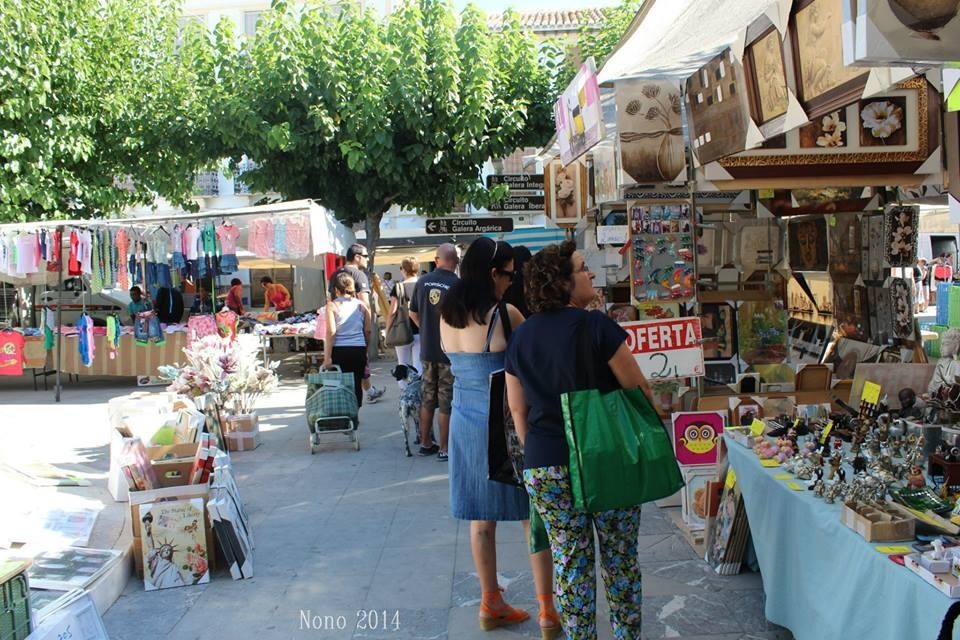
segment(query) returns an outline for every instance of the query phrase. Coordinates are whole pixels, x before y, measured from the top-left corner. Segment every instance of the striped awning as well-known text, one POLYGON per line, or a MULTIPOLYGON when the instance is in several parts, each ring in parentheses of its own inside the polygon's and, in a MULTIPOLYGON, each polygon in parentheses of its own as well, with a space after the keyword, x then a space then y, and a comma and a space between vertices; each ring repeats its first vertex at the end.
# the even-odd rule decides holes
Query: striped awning
POLYGON ((526 246, 533 254, 549 244, 561 242, 566 239, 566 233, 564 229, 556 228, 531 227, 529 228, 518 228, 511 232, 502 234, 483 234, 487 237, 497 240, 502 240, 507 242, 514 246, 526 246))

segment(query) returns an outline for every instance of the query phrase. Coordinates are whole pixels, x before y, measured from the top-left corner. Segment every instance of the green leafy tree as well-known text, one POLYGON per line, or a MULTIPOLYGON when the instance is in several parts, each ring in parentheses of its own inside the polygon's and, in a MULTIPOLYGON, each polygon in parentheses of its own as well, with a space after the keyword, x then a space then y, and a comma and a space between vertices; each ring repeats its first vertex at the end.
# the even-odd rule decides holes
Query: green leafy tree
POLYGON ((211 106, 210 138, 220 144, 219 154, 237 161, 245 154, 258 165, 241 179, 257 191, 277 191, 286 198, 311 197, 333 211, 344 223, 365 223, 368 250, 374 252, 383 215, 394 203, 430 215, 447 214, 458 200, 481 205, 506 194, 504 189, 485 191, 479 183, 480 169, 486 159, 506 156, 519 146, 542 144, 551 136, 556 64, 544 59, 535 41, 522 31, 515 15, 501 32, 489 31, 483 13, 470 6, 458 18, 443 0, 409 1, 386 19, 347 7, 339 16, 324 6, 292 7, 278 0, 260 20, 255 37, 239 42, 229 21, 220 22, 211 38, 198 31, 187 33, 185 47, 195 63, 200 92, 211 106))
POLYGON ((192 100, 192 79, 175 55, 179 6, 172 0, 0 0, 0 137, 0 220, 17 221, 48 218, 111 215, 130 205, 152 203, 158 194, 189 207, 194 172, 203 154, 202 148, 189 145, 197 122, 201 121, 205 106, 192 100))

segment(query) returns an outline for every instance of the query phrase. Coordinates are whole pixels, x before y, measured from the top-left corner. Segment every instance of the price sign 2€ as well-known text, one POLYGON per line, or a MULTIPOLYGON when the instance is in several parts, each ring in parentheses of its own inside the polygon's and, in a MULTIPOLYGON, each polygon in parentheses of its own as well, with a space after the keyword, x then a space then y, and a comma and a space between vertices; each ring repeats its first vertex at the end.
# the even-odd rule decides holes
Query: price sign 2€
POLYGON ((646 378, 651 381, 703 376, 705 371, 703 351, 701 340, 702 335, 700 318, 696 317, 621 323, 628 336, 626 342, 637 361, 646 378))

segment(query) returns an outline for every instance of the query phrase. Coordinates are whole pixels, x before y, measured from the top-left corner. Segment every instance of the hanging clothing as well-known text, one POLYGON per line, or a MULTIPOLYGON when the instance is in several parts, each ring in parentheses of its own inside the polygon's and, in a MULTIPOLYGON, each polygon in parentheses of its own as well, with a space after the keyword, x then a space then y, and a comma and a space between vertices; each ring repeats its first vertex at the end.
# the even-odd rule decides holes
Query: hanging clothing
POLYGON ((252 221, 248 229, 248 250, 260 257, 271 257, 274 255, 273 246, 275 240, 274 235, 273 221, 268 218, 259 218, 252 221))
POLYGON ((78 233, 79 245, 78 249, 80 264, 80 269, 83 274, 91 275, 92 271, 93 245, 93 234, 88 230, 82 230, 78 233))
POLYGON ((286 246, 288 258, 299 259, 307 257, 310 253, 311 241, 311 234, 309 218, 305 216, 294 216, 287 219, 286 226, 286 246))
POLYGON ((192 343, 195 341, 211 335, 219 335, 216 321, 213 315, 194 315, 189 318, 188 323, 188 343, 192 343))
POLYGON ((235 340, 237 336, 239 316, 232 310, 226 309, 215 314, 218 332, 221 337, 229 339, 231 342, 235 340))
POLYGON ((91 267, 90 290, 93 295, 99 294, 103 289, 103 274, 100 235, 99 230, 92 234, 91 245, 91 267))
POLYGON ((75 230, 71 232, 70 239, 70 247, 68 263, 68 275, 73 276, 77 276, 81 275, 80 253, 80 236, 78 231, 75 230))
POLYGON ((101 249, 102 249, 104 287, 112 289, 115 287, 116 279, 114 252, 115 251, 113 233, 110 229, 103 230, 101 249))
POLYGON ((184 229, 182 235, 183 247, 182 252, 186 260, 198 260, 202 252, 202 232, 198 227, 191 225, 184 229))
POLYGON ((0 331, 0 376, 18 376, 23 374, 24 356, 23 352, 24 346, 24 337, 21 333, 10 330, 0 331))
POLYGON ((220 256, 219 244, 213 222, 208 222, 204 224, 201 232, 202 250, 204 256, 220 256))
POLYGON ((128 258, 130 243, 129 235, 126 230, 121 228, 117 230, 115 239, 117 254, 117 283, 120 289, 125 291, 129 289, 130 285, 128 267, 128 258))
POLYGON ((93 320, 88 314, 84 312, 77 321, 75 326, 78 330, 79 335, 78 346, 81 364, 86 367, 91 367, 95 356, 95 348, 93 332, 93 320))
POLYGON ((36 234, 19 234, 17 237, 17 261, 16 272, 20 274, 29 274, 39 272, 39 250, 36 234))
POLYGON ((135 341, 138 346, 144 346, 152 341, 157 345, 161 345, 165 343, 165 338, 158 318, 155 312, 151 310, 139 313, 135 316, 134 325, 134 331, 135 341))
POLYGON ((47 233, 45 258, 47 263, 46 268, 47 272, 59 272, 62 266, 61 261, 61 248, 62 234, 60 230, 56 230, 47 233))
POLYGON ((44 324, 43 328, 44 338, 44 349, 48 351, 52 350, 55 344, 54 339, 54 330, 56 326, 56 318, 52 309, 46 308, 44 311, 44 324))
POLYGON ((237 250, 237 241, 240 235, 240 231, 236 226, 229 222, 225 223, 216 227, 216 235, 220 242, 221 252, 222 255, 235 255, 237 250))
POLYGON ((280 219, 274 222, 274 241, 273 246, 275 255, 282 257, 287 257, 286 230, 286 220, 280 219))
POLYGON ((109 359, 113 360, 116 359, 117 352, 119 345, 119 340, 121 333, 121 325, 119 317, 115 314, 109 314, 106 319, 107 338, 106 342, 108 349, 109 359))

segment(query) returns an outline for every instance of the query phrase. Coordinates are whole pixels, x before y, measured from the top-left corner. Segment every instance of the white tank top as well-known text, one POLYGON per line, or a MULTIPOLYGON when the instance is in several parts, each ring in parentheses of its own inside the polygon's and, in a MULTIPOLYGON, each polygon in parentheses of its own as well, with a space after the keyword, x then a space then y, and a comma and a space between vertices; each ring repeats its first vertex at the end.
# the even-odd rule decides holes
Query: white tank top
POLYGON ((341 297, 336 299, 333 306, 336 325, 336 332, 333 346, 366 346, 366 341, 364 333, 364 316, 361 307, 361 303, 358 299, 349 297, 341 297))

